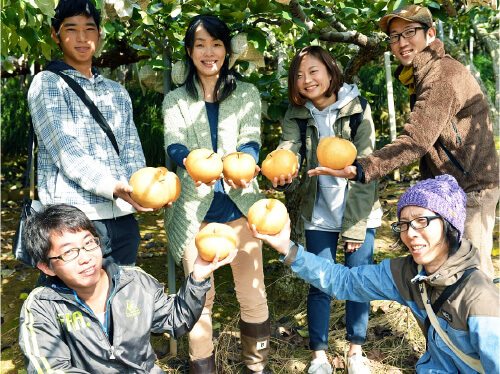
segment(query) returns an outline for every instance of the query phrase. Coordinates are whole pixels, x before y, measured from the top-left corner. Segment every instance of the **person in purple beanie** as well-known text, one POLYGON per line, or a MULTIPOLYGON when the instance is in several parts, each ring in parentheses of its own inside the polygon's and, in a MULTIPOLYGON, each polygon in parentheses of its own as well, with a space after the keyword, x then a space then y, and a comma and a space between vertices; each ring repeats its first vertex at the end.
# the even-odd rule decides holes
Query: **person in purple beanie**
POLYGON ((453 176, 445 174, 421 181, 408 189, 401 197, 397 206, 398 221, 392 224, 393 230, 400 234, 401 239, 410 252, 409 256, 393 259, 386 259, 377 265, 365 265, 350 269, 321 259, 290 240, 290 220, 281 232, 273 236, 259 234, 252 226, 253 236, 266 242, 281 253, 280 260, 304 280, 326 293, 339 299, 360 302, 375 300, 393 300, 410 308, 427 340, 427 349, 416 365, 416 373, 500 373, 499 345, 500 337, 500 319, 499 290, 479 267, 480 262, 477 250, 469 241, 463 238, 467 197, 453 176))

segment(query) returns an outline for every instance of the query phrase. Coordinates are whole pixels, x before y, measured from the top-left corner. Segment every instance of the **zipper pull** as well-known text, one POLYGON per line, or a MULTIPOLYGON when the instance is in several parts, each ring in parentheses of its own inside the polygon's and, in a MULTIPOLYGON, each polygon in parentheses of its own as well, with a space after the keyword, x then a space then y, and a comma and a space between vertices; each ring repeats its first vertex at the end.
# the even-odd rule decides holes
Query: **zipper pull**
POLYGON ((116 358, 114 354, 114 350, 115 350, 114 346, 111 346, 111 352, 110 359, 115 360, 116 358))

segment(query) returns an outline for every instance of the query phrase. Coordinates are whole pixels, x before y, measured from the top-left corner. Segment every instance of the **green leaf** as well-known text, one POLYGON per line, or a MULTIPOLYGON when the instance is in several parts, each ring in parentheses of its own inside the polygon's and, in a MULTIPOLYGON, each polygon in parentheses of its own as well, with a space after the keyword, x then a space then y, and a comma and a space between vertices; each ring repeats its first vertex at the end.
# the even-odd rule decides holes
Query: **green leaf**
POLYGON ((151 6, 148 11, 149 14, 155 14, 163 10, 164 6, 162 3, 158 3, 151 6))
POLYGON ((265 49, 267 42, 266 38, 262 30, 258 29, 252 29, 248 31, 247 39, 248 41, 253 43, 254 45, 257 50, 263 53, 265 49))
POLYGON ((262 75, 262 77, 258 80, 258 84, 261 85, 267 85, 271 83, 276 80, 277 73, 275 72, 269 75, 262 75))
POLYGON ((142 24, 134 30, 130 37, 130 41, 131 39, 132 41, 138 36, 142 33, 145 28, 146 27, 142 24))
POLYGON ((308 338, 309 337, 309 333, 308 330, 304 330, 298 329, 296 330, 299 335, 304 338, 308 338))
POLYGON ((309 32, 309 30, 307 26, 304 22, 297 18, 293 17, 293 22, 298 25, 302 27, 306 32, 309 32))
POLYGON ((43 56, 49 61, 50 61, 52 57, 51 54, 52 50, 51 46, 47 43, 43 42, 41 42, 41 48, 43 56))
POLYGON ((40 39, 38 35, 34 29, 29 27, 25 27, 17 30, 18 35, 25 39, 29 44, 29 45, 34 46, 40 39))
POLYGON ((173 9, 171 13, 171 17, 174 18, 175 18, 181 14, 182 10, 181 6, 180 4, 176 4, 173 9))
POLYGON ((273 120, 276 121, 282 116, 284 116, 286 109, 286 107, 284 111, 283 109, 280 105, 274 104, 270 104, 267 111, 268 116, 273 120))
POLYGON ((3 61, 3 66, 6 72, 11 73, 14 71, 14 67, 13 64, 6 60, 3 61))
POLYGON ((296 49, 300 49, 309 45, 310 43, 310 38, 308 34, 304 34, 302 37, 295 41, 294 45, 296 49))
POLYGON ((285 10, 281 12, 281 17, 284 19, 288 20, 292 20, 292 17, 289 11, 285 11, 285 10))
POLYGON ((104 29, 106 33, 113 33, 115 30, 115 28, 112 22, 107 22, 101 27, 104 29))
POLYGON ((246 12, 236 11, 237 12, 232 12, 227 15, 231 16, 234 20, 239 21, 244 21, 247 17, 247 16, 246 12))
POLYGON ((343 13, 347 16, 354 14, 355 16, 358 12, 358 10, 354 8, 346 7, 342 9, 342 13, 343 13))
POLYGON ((441 8, 440 4, 436 3, 438 2, 432 1, 427 4, 427 7, 436 9, 440 9, 441 8))
POLYGON ((219 322, 216 322, 212 323, 212 329, 215 330, 220 329, 221 327, 221 323, 219 322))
POLYGON ((148 50, 148 48, 140 45, 134 44, 132 44, 131 47, 138 50, 148 50))
POLYGON ((144 24, 149 26, 153 26, 155 23, 153 18, 147 14, 144 15, 142 19, 143 23, 144 24))
POLYGON ((19 28, 20 26, 20 21, 21 17, 24 18, 24 14, 20 15, 17 14, 15 10, 11 7, 9 7, 3 12, 2 13, 2 21, 15 28, 19 28))

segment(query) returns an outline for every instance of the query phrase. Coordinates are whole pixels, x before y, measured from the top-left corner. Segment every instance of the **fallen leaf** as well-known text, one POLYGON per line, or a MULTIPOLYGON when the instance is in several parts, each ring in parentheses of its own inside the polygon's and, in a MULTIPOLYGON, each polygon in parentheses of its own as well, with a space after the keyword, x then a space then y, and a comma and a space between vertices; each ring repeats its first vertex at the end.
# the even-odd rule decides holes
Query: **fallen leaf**
POLYGON ((296 330, 299 335, 304 338, 309 338, 309 334, 308 330, 304 330, 298 329, 296 330))

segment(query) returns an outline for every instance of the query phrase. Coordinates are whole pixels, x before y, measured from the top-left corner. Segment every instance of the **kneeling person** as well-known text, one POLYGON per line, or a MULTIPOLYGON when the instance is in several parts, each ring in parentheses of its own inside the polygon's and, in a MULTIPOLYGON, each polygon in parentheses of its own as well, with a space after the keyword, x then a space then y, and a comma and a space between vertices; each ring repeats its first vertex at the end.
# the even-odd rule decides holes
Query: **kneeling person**
POLYGON ((189 331, 200 317, 205 301, 205 294, 210 288, 210 274, 219 267, 232 261, 238 250, 233 251, 227 258, 219 262, 217 256, 212 263, 197 258, 192 272, 176 295, 168 296, 159 282, 137 267, 121 267, 103 258, 96 229, 83 212, 69 205, 59 204, 50 206, 44 212, 36 214, 28 219, 25 229, 26 246, 42 271, 49 276, 43 285, 33 290, 23 305, 20 318, 20 333, 19 342, 25 356, 26 370, 30 373, 69 371, 83 373, 164 373, 155 363, 156 358, 150 340, 150 332, 167 332, 175 339, 189 331))

